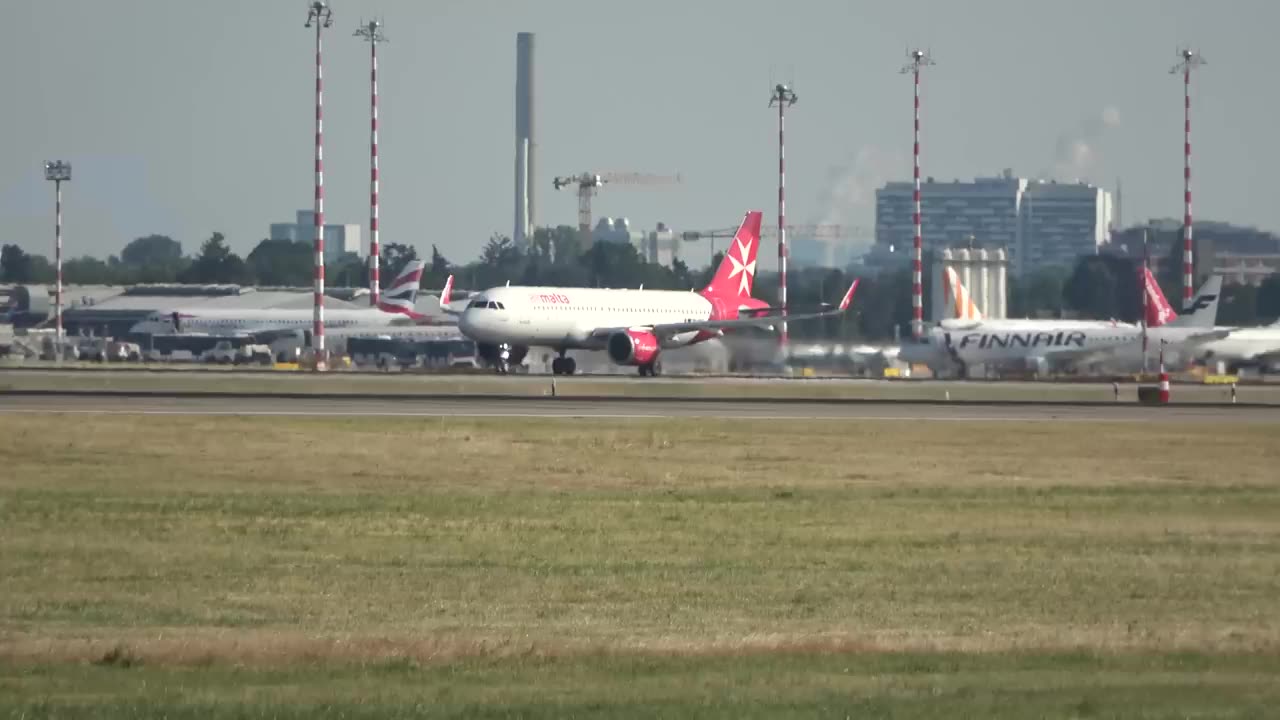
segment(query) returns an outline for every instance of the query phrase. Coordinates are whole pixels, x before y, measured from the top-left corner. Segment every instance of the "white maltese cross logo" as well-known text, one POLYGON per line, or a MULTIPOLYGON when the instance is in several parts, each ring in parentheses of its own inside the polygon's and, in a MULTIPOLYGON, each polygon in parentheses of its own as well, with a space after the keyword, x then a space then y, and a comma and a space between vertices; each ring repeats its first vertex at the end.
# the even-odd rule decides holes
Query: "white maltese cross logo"
POLYGON ((748 241, 744 244, 741 240, 736 242, 740 257, 735 257, 731 252, 728 257, 733 266, 729 278, 739 277, 739 295, 749 294, 756 266, 756 260, 744 264, 744 259, 748 257, 752 242, 748 241))

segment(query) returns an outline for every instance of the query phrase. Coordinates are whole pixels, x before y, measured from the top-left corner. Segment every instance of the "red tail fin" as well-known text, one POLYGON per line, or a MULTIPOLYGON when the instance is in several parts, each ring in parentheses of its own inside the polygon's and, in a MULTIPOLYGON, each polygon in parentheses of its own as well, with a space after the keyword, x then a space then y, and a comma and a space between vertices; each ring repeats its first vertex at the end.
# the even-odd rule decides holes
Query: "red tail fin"
POLYGON ((1146 315, 1145 320, 1148 327, 1159 327, 1177 318, 1177 315, 1171 307, 1149 268, 1141 267, 1143 290, 1146 295, 1146 315))
POLYGON ((749 211, 746 215, 713 278, 704 291, 705 294, 734 299, 749 298, 752 294, 760 236, 762 213, 758 211, 749 211))

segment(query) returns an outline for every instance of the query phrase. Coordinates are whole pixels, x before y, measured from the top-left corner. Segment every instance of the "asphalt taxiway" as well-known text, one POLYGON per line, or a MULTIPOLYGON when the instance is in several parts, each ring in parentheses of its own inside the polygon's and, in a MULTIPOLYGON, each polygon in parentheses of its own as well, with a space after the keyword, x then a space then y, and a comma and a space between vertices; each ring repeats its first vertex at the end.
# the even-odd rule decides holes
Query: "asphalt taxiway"
POLYGON ((1147 406, 1128 403, 1102 404, 1029 403, 995 404, 852 401, 686 400, 627 398, 432 397, 414 398, 322 397, 277 397, 73 395, 0 395, 0 414, 11 415, 63 413, 105 415, 118 414, 236 416, 581 418, 659 418, 696 417, 734 419, 803 420, 1008 421, 1059 421, 1082 422, 1137 421, 1208 423, 1227 422, 1280 423, 1280 406, 1183 405, 1147 406))

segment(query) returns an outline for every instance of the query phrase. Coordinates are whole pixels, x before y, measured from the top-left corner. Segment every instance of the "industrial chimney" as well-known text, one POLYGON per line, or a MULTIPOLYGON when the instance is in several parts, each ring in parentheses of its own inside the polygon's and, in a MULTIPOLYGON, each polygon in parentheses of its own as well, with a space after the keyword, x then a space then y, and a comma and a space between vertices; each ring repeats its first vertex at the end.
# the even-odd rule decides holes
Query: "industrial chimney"
POLYGON ((534 97, 534 33, 522 32, 517 34, 517 53, 515 100, 515 226, 512 239, 517 246, 532 242, 532 228, 536 225, 535 200, 536 155, 534 97))

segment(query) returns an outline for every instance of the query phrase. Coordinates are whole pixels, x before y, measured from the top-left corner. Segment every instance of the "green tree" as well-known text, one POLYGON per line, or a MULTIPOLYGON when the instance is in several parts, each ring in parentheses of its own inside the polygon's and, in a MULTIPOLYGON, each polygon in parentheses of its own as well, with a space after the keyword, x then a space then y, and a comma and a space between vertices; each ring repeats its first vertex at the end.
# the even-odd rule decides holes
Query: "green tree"
POLYGON ((203 243, 200 254, 193 262, 179 277, 181 282, 198 284, 207 283, 234 283, 247 284, 250 280, 249 268, 241 258, 231 251, 221 233, 215 231, 212 236, 203 243))
POLYGON ((367 266, 363 259, 356 253, 349 252, 343 254, 331 262, 327 263, 325 273, 326 283, 334 287, 347 287, 352 288, 365 287, 367 278, 367 266))
POLYGON ((117 284, 118 280, 117 274, 107 263, 100 259, 87 256, 65 260, 63 266, 63 276, 65 284, 98 285, 112 285, 117 284))
POLYGON ((108 258, 108 265, 117 271, 118 276, 123 280, 146 283, 173 282, 190 262, 183 256, 181 244, 166 236, 153 234, 133 240, 125 246, 119 257, 108 258))
POLYGON ((1085 317, 1097 319, 1117 318, 1116 292, 1118 280, 1110 267, 1097 256, 1089 256, 1081 259, 1064 287, 1063 298, 1068 306, 1085 317))
POLYGON ((417 251, 415 247, 397 243, 389 243, 382 248, 380 260, 382 266, 380 275, 384 282, 389 282, 399 275, 408 264, 419 259, 417 251))
POLYGON ((30 283, 34 281, 32 257, 18 246, 6 243, 0 250, 0 281, 11 283, 30 283))
POLYGON ((433 243, 430 262, 422 281, 423 287, 442 288, 453 268, 452 264, 439 251, 437 246, 433 243))
POLYGON ((1067 275, 1064 269, 1049 266, 1033 272, 1024 277, 1009 275, 1008 280, 1008 316, 1015 318, 1057 317, 1061 315, 1063 303, 1063 293, 1067 275))
POLYGON ((1259 288, 1248 284, 1224 284, 1217 319, 1218 324, 1229 326, 1252 326, 1258 324, 1258 306, 1259 288))
POLYGON ((1256 300, 1256 315, 1261 322, 1274 322, 1280 318, 1280 274, 1272 274, 1264 279, 1258 289, 1256 300))
POLYGON ((179 264, 183 257, 181 244, 166 236, 153 234, 148 236, 138 238, 127 244, 120 254, 120 261, 125 264, 137 266, 157 265, 166 266, 171 266, 179 264))
POLYGON ((270 286, 299 287, 311 286, 314 279, 314 248, 311 242, 280 239, 264 239, 250 252, 245 261, 249 273, 258 284, 270 286))

